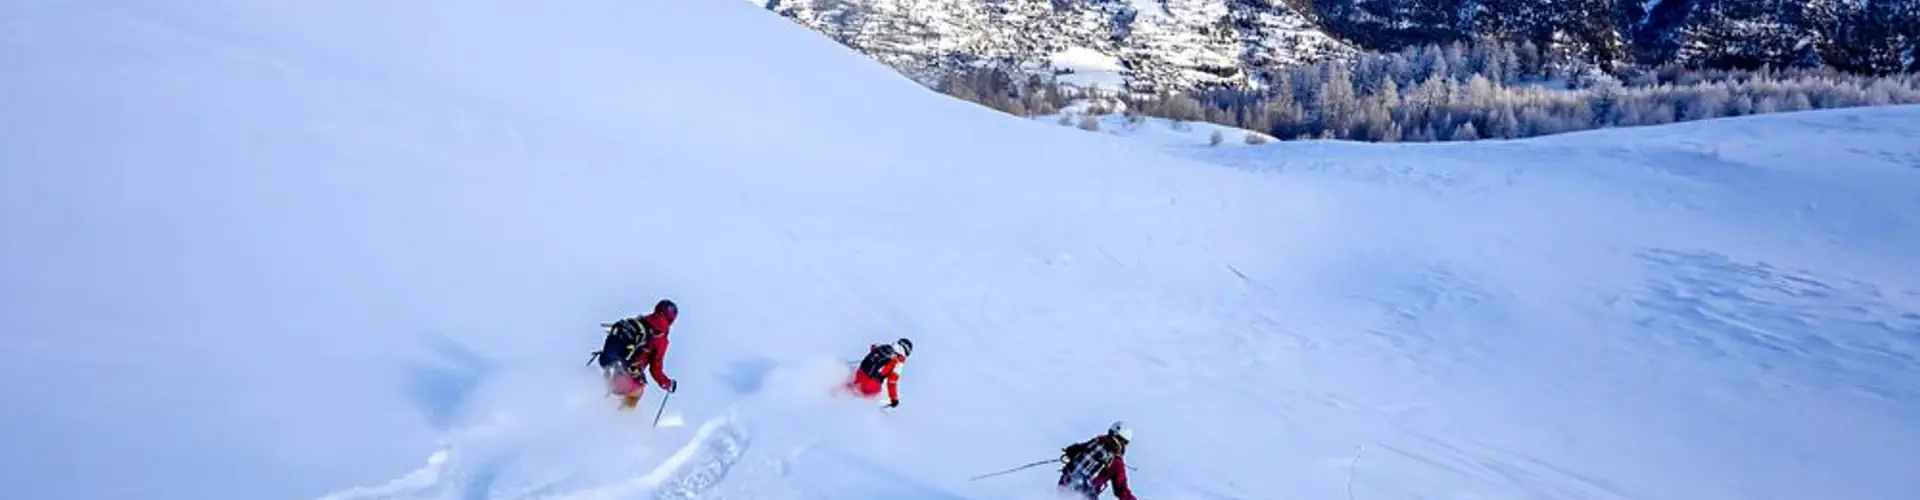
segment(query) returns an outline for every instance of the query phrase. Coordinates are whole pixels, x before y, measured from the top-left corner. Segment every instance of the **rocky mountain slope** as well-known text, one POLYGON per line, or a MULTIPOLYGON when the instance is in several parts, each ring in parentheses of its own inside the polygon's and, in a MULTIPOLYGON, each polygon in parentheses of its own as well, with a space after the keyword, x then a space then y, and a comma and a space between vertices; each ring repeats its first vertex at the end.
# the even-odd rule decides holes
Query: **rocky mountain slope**
POLYGON ((1323 32, 1298 11, 1274 0, 1007 0, 986 2, 967 0, 770 0, 766 7, 926 81, 966 65, 989 63, 1055 72, 1118 70, 1131 90, 1146 92, 1202 87, 1259 85, 1273 69, 1352 54, 1356 48, 1323 32), (1088 53, 1109 59, 1108 64, 1085 61, 1088 53))
POLYGON ((1275 70, 1298 64, 1347 57, 1363 50, 1382 50, 1487 37, 1529 41, 1549 54, 1602 63, 1657 64, 1676 63, 1723 67, 1822 66, 1877 73, 1915 70, 1915 44, 1920 41, 1920 0, 1235 0, 768 0, 765 7, 927 81, 959 68, 986 63, 1071 75, 1110 70, 1132 91, 1151 92, 1208 87, 1261 87, 1275 70), (1097 54, 1107 62, 1095 65, 1073 55, 1097 54))

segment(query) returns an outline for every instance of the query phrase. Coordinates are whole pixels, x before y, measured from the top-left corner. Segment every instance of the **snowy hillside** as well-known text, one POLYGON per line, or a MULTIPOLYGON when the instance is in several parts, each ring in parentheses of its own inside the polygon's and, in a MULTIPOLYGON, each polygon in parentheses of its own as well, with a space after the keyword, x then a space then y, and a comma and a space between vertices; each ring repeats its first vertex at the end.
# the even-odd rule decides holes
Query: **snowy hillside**
MULTIPOLYGON (((1187 148, 1218 147, 1239 147, 1273 142, 1279 140, 1270 135, 1254 131, 1204 122, 1185 121, 1092 109, 1088 102, 1080 101, 1063 108, 1061 112, 1031 117, 1034 121, 1129 138, 1132 144, 1156 146, 1177 154, 1187 148)), ((1109 101, 1108 105, 1123 104, 1116 101, 1109 101)))
POLYGON ((1900 499, 1920 487, 1910 465, 1920 432, 1920 270, 1910 264, 1920 236, 1920 108, 1854 109, 1575 134, 1522 142, 1395 146, 1302 142, 1181 152, 998 113, 936 94, 750 3, 685 1, 668 10, 623 1, 173 2, 14 2, 0 15, 0 159, 0 478, 8 499, 427 498, 1054 498, 1047 469, 969 481, 969 477, 1044 459, 1122 419, 1135 425, 1133 488, 1142 499, 1346 498, 1353 498, 1900 499), (638 412, 613 412, 584 357, 601 342, 596 324, 643 311, 663 295, 682 305, 665 370, 681 382, 665 413, 685 425, 648 427, 662 396, 652 389, 638 412), (869 342, 914 338, 898 413, 824 394, 869 342))
POLYGON ((1832 67, 1852 72, 1883 74, 1915 71, 1916 47, 1920 47, 1920 0, 1805 0, 1794 2, 1739 0, 1495 0, 1452 1, 1270 0, 997 0, 990 2, 948 0, 769 0, 761 3, 769 10, 856 49, 931 84, 984 63, 1063 73, 1071 80, 1085 80, 1072 64, 1046 64, 1068 55, 1090 53, 1125 64, 1118 74, 1132 90, 1147 93, 1184 91, 1199 87, 1266 85, 1296 65, 1353 57, 1363 51, 1393 51, 1485 39, 1510 41, 1525 53, 1590 62, 1744 68, 1832 67))
POLYGON ((769 0, 764 7, 928 83, 980 65, 1000 65, 1041 74, 1058 73, 1067 84, 1120 87, 1139 92, 1179 91, 1201 86, 1266 85, 1273 74, 1297 64, 1351 56, 1356 48, 1323 32, 1294 6, 1269 0, 1007 0, 988 2, 941 0, 769 0))

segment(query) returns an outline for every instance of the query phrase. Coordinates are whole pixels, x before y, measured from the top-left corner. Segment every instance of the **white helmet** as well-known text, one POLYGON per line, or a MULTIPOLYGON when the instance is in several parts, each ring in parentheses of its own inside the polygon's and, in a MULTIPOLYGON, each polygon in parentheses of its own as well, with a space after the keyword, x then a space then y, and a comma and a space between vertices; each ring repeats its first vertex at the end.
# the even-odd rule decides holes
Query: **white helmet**
POLYGON ((1126 442, 1130 443, 1133 438, 1133 431, 1124 421, 1116 421, 1109 427, 1108 434, 1115 436, 1126 442))

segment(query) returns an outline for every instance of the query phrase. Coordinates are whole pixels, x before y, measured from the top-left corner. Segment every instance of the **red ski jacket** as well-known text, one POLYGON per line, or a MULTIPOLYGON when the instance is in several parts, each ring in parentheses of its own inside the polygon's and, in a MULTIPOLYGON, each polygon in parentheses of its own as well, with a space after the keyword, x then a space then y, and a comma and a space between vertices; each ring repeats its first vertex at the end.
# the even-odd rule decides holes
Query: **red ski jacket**
POLYGON ((658 333, 647 344, 641 347, 642 355, 637 357, 633 362, 633 370, 636 374, 644 367, 657 385, 663 388, 668 388, 678 385, 663 372, 664 357, 669 345, 668 333, 673 319, 657 313, 645 316, 641 319, 658 333))

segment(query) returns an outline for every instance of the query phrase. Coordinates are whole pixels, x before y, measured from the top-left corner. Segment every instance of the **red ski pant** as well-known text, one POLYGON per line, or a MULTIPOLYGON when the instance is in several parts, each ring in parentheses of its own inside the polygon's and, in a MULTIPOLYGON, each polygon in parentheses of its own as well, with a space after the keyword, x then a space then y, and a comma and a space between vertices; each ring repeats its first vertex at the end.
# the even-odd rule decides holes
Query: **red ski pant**
POLYGON ((847 384, 847 387, 863 397, 874 397, 879 395, 883 388, 883 382, 868 377, 863 373, 856 373, 852 381, 847 384))
POLYGON ((645 383, 636 377, 624 373, 616 372, 608 374, 608 387, 610 393, 625 396, 638 396, 645 390, 645 383))

